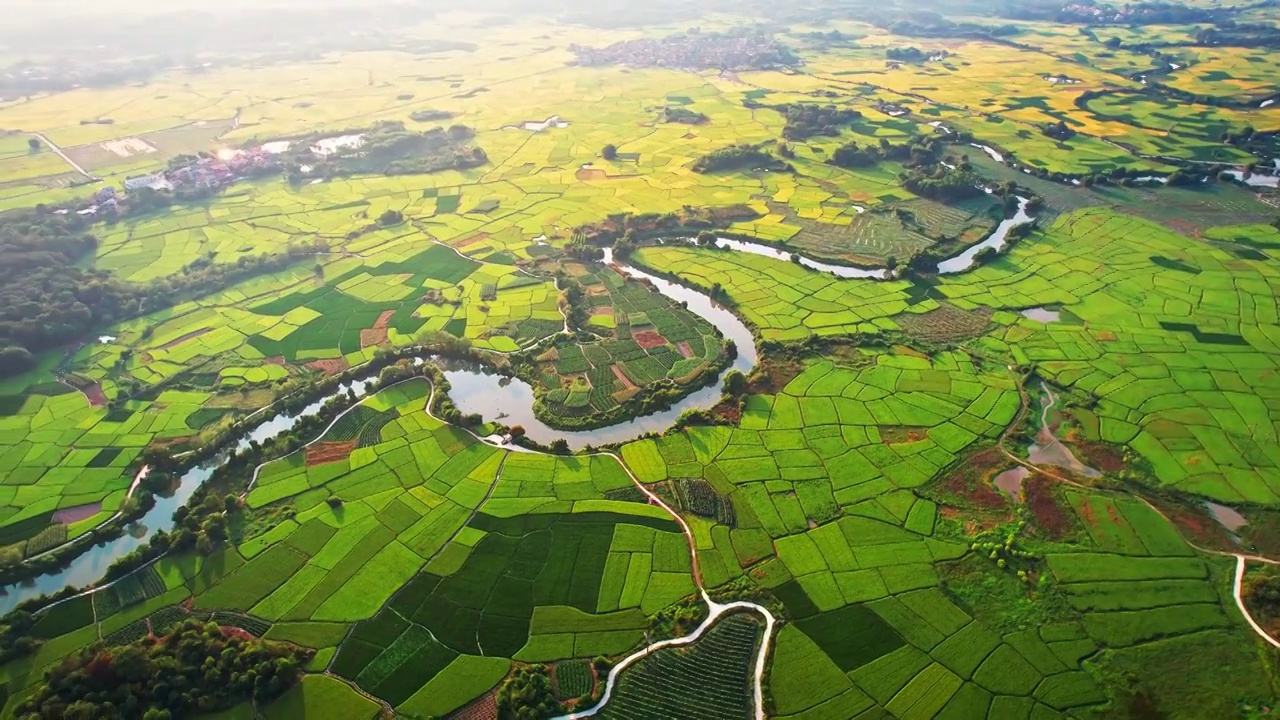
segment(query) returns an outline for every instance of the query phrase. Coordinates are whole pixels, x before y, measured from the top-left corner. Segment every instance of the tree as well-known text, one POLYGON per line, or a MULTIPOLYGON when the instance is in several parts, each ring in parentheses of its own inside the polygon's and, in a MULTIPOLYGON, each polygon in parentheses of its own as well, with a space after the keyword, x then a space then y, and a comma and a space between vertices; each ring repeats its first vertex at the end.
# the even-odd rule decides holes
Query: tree
POLYGON ((386 227, 399 224, 404 221, 404 216, 402 212, 392 209, 388 209, 379 216, 378 221, 380 225, 386 227))
POLYGON ((0 347, 0 376, 9 376, 24 372, 34 367, 35 363, 34 355, 24 347, 12 346, 0 347))
POLYGON ((708 231, 701 231, 697 237, 697 244, 701 246, 709 247, 716 245, 717 237, 715 233, 708 231))
POLYGON ((1272 575, 1264 575, 1250 582, 1248 590, 1248 600, 1255 610, 1260 612, 1266 616, 1273 616, 1280 612, 1280 576, 1272 575))
POLYGON ((725 376, 723 384, 723 393, 737 397, 747 392, 748 386, 746 377, 739 370, 730 370, 725 376))
POLYGON ((508 433, 513 440, 526 436, 526 429, 521 425, 517 425, 510 426, 508 433))
POLYGON ((569 447, 567 441, 563 438, 557 438, 549 445, 553 453, 563 455, 569 453, 569 447))
POLYGON ((618 153, 617 147, 612 144, 608 144, 603 147, 601 154, 602 158, 609 161, 616 160, 618 153))
POLYGON ((42 148, 42 145, 39 139, 35 137, 31 137, 33 138, 29 138, 28 143, 31 152, 36 153, 40 152, 42 148))

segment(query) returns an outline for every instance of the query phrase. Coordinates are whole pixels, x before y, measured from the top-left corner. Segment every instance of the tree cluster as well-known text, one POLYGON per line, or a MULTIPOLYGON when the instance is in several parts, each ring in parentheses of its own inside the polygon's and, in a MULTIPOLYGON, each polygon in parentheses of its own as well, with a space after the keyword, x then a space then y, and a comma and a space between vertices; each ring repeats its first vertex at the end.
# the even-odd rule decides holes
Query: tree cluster
POLYGON ((920 196, 945 202, 961 201, 983 195, 982 180, 974 171, 962 168, 950 169, 940 165, 919 167, 904 175, 902 182, 903 187, 920 196))
POLYGON ((535 665, 521 668, 499 686, 496 699, 499 720, 545 720, 561 713, 562 709, 554 694, 549 672, 545 666, 535 665))
POLYGON ((431 173, 449 169, 464 170, 485 165, 489 161, 483 150, 470 144, 476 135, 473 129, 462 125, 453 125, 447 129, 435 128, 421 133, 407 130, 402 122, 384 121, 363 132, 359 146, 326 154, 316 151, 314 143, 332 135, 309 136, 294 143, 295 150, 290 151, 285 158, 286 174, 289 181, 296 184, 308 177, 324 178, 362 174, 402 175, 431 173))
POLYGON ((176 274, 140 285, 124 282, 105 270, 79 267, 97 248, 97 239, 88 233, 88 224, 78 216, 27 210, 0 215, 0 377, 13 375, 31 368, 37 353, 81 339, 93 329, 168 307, 180 300, 217 291, 254 276, 279 270, 319 251, 322 245, 291 245, 279 255, 242 256, 234 263, 216 263, 212 253, 196 258, 176 274))
POLYGON ((838 136, 841 130, 862 117, 860 111, 829 105, 822 105, 803 103, 795 103, 771 107, 784 115, 786 122, 782 136, 789 141, 803 141, 815 136, 838 136))
POLYGON ((901 144, 894 144, 882 137, 877 145, 861 146, 855 141, 850 141, 836 150, 828 161, 830 164, 847 169, 874 166, 883 160, 899 161, 908 166, 936 164, 941 141, 937 136, 920 136, 901 144))
POLYGON ((448 120, 455 116, 452 112, 436 110, 421 110, 410 113, 410 119, 416 122, 434 122, 448 120))
POLYGON ((1065 123, 1065 121, 1060 121, 1055 124, 1049 124, 1042 126, 1041 131, 1044 136, 1061 141, 1066 141, 1075 135, 1076 131, 1065 123))
POLYGON ((281 695, 299 679, 299 662, 305 660, 307 652, 286 644, 243 637, 223 631, 216 623, 186 620, 160 639, 150 635, 123 647, 91 646, 67 657, 51 668, 34 694, 19 706, 19 717, 76 720, 121 717, 161 720, 220 711, 250 699, 263 703, 281 695))
POLYGON ((886 50, 886 56, 889 60, 914 64, 923 63, 932 59, 946 57, 947 51, 925 50, 912 46, 901 48, 890 48, 886 50))
POLYGON ((693 165, 693 170, 702 174, 722 171, 746 169, 764 169, 777 170, 790 169, 783 162, 757 147, 748 145, 732 145, 714 151, 697 159, 693 165))
POLYGON ((705 114, 687 109, 682 107, 676 107, 666 106, 663 112, 663 122, 695 125, 707 122, 709 118, 705 114))

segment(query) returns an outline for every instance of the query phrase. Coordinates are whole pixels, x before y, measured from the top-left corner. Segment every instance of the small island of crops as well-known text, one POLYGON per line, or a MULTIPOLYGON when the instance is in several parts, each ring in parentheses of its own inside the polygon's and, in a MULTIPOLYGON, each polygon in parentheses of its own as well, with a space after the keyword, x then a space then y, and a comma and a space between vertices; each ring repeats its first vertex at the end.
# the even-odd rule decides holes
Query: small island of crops
POLYGON ((538 270, 554 272, 566 294, 570 324, 583 330, 571 336, 556 336, 517 356, 512 365, 517 375, 535 386, 538 396, 533 408, 538 418, 556 429, 579 430, 605 426, 663 409, 695 389, 713 383, 736 351, 708 321, 611 266, 591 268, 580 262, 543 262, 538 264, 538 270))
POLYGON ((1280 704, 1280 99, 1275 5, 1233 0, 1052 2, 632 3, 315 3, 121 4, 80 13, 32 0, 16 0, 0 32, 0 719, 322 718, 828 720, 1266 720, 1280 704))

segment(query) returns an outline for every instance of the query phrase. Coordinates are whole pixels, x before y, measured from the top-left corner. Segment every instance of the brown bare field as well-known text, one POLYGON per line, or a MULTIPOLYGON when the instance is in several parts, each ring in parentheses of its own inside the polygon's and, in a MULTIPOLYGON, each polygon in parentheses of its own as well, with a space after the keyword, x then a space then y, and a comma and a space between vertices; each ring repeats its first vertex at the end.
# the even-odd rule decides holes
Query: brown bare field
POLYGON ((350 441, 317 443, 306 448, 306 465, 311 466, 346 459, 360 444, 356 439, 350 441))
POLYGON ((489 240, 491 236, 489 233, 480 232, 453 242, 451 246, 460 249, 489 240))
POLYGON ((614 364, 611 369, 618 381, 629 391, 634 391, 638 390, 637 386, 629 379, 618 365, 614 364))
POLYGON ((349 366, 348 362, 343 358, 331 358, 312 361, 307 363, 306 367, 322 372, 328 375, 336 375, 347 369, 349 366))
POLYGON ((361 347, 364 348, 383 345, 389 341, 387 329, 389 322, 395 311, 389 310, 381 313, 371 329, 361 329, 361 347))
POLYGON ((95 383, 79 388, 80 392, 84 394, 89 403, 93 407, 101 407, 106 405, 108 401, 99 383, 95 383))
POLYGON ((682 342, 677 345, 677 347, 682 356, 687 359, 693 357, 693 352, 691 348, 687 342, 682 342))
POLYGON ((632 339, 643 349, 649 349, 662 346, 667 344, 667 340, 659 333, 652 330, 645 330, 633 334, 632 339))
POLYGON ((60 523, 68 525, 88 519, 101 512, 102 506, 100 502, 61 509, 55 512, 52 517, 52 521, 56 523, 60 523))
POLYGON ((497 720, 496 689, 479 699, 449 715, 449 720, 497 720))

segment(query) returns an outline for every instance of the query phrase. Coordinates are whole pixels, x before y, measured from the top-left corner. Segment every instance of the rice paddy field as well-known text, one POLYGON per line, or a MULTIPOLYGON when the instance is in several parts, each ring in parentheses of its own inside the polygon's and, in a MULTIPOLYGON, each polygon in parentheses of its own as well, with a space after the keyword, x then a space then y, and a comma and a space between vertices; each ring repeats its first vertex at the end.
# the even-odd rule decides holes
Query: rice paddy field
MULTIPOLYGON (((591 65, 570 48, 679 35, 682 49, 742 24, 740 17, 613 30, 447 13, 423 37, 470 38, 477 49, 429 53, 383 50, 160 74, 148 82, 0 100, 0 210, 66 204, 176 158, 401 122, 416 132, 456 123, 472 129, 487 162, 471 168, 397 174, 351 172, 290 183, 278 174, 238 181, 207 198, 113 219, 84 215, 96 244, 81 264, 136 286, 162 286, 208 267, 242 268, 288 252, 292 261, 102 327, 79 342, 37 355, 33 370, 0 379, 0 563, 18 564, 79 538, 136 503, 129 490, 147 452, 184 453, 207 444, 237 421, 385 352, 445 341, 533 385, 538 419, 556 428, 599 428, 641 415, 648 394, 690 395, 729 364, 722 318, 707 317, 620 271, 625 263, 711 296, 750 328, 761 360, 753 374, 677 425, 605 447, 558 455, 490 442, 504 417, 485 417, 478 434, 428 413, 433 386, 421 376, 381 389, 234 489, 231 538, 171 553, 105 587, 37 612, 27 633, 39 642, 0 665, 4 717, 11 717, 61 659, 99 642, 114 646, 156 637, 190 616, 315 651, 301 681, 273 701, 228 708, 226 717, 494 717, 521 673, 546 671, 552 700, 565 712, 592 707, 608 684, 608 668, 658 639, 689 633, 714 602, 751 601, 775 617, 771 634, 757 611, 722 614, 698 641, 653 652, 617 673, 603 718, 1190 719, 1240 718, 1277 697, 1276 650, 1249 625, 1232 591, 1235 559, 1202 546, 1205 501, 1228 506, 1256 523, 1280 506, 1280 239, 1277 190, 1216 180, 1217 170, 1273 162, 1261 148, 1280 124, 1269 57, 1264 49, 1196 43, 1204 22, 1083 27, 1066 21, 961 16, 951 30, 833 15, 829 23, 775 23, 773 37, 799 60, 784 67, 658 66, 648 58, 591 65), (966 272, 938 275, 910 260, 979 243, 1001 222, 1003 188, 1040 199, 1023 236, 966 272), (694 216, 679 234, 722 233, 821 261, 897 269, 885 279, 842 276, 783 259, 689 242, 653 242, 646 229, 694 216), (958 202, 906 180, 936 151, 925 181, 963 165, 991 191, 958 202), (694 163, 732 145, 748 145, 779 164, 697 173, 694 163), (787 104, 857 110, 852 122, 797 135, 787 104), (582 242, 583 226, 629 227, 610 267, 582 242), (1202 169, 1215 180, 1168 187, 1096 180, 1202 169), (887 156, 852 169, 829 162, 851 143, 887 156), (992 483, 1021 467, 1015 487, 992 483)), ((1264 553, 1237 538, 1231 552, 1264 553)))
POLYGON ((524 353, 534 363, 521 372, 543 392, 534 409, 551 425, 571 427, 576 423, 607 424, 626 413, 625 403, 643 398, 656 387, 691 389, 728 362, 728 344, 708 322, 641 283, 608 268, 593 273, 581 265, 569 264, 565 269, 582 290, 587 329, 597 338, 588 342, 559 339, 546 348, 538 347, 524 353))

